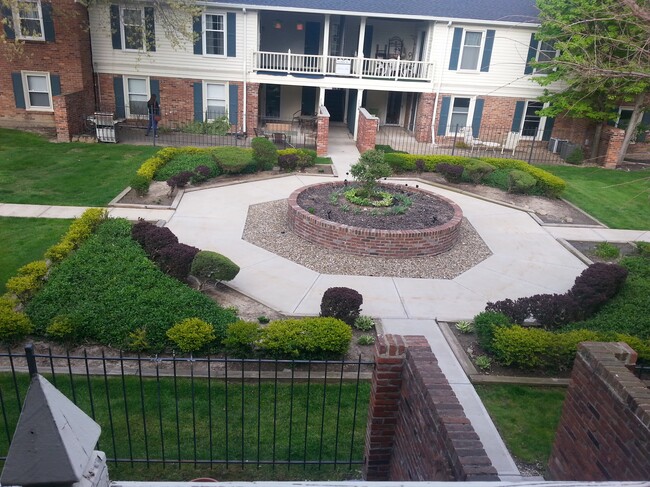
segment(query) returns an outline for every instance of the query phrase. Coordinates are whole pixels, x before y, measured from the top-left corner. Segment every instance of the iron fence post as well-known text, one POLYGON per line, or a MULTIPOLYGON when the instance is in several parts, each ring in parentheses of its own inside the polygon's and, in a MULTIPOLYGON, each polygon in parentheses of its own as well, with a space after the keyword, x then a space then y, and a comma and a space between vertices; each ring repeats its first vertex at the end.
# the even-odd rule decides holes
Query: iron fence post
POLYGON ((25 351, 26 359, 30 377, 32 377, 38 374, 37 366, 34 353, 33 344, 30 343, 25 346, 25 351))
POLYGON ((528 159, 528 163, 531 164, 535 142, 537 135, 537 131, 533 136, 531 144, 531 148, 530 150, 528 159))
POLYGON ((453 141, 452 146, 452 151, 451 155, 453 156, 455 152, 456 142, 458 131, 458 124, 457 124, 455 129, 453 141))

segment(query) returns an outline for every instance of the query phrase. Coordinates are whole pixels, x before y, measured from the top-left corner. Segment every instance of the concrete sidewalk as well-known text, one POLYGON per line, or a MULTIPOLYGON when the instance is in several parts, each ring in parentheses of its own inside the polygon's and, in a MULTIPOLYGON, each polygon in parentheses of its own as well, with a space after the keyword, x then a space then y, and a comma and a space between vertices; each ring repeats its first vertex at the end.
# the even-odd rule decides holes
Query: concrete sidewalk
MULTIPOLYGON (((18 204, 0 203, 0 216, 7 217, 24 217, 39 218, 62 219, 72 219, 80 217, 89 207, 44 205, 18 204)), ((141 218, 152 221, 157 220, 161 220, 168 221, 172 216, 175 210, 163 209, 139 208, 107 208, 110 217, 117 218, 124 218, 135 221, 141 218)))

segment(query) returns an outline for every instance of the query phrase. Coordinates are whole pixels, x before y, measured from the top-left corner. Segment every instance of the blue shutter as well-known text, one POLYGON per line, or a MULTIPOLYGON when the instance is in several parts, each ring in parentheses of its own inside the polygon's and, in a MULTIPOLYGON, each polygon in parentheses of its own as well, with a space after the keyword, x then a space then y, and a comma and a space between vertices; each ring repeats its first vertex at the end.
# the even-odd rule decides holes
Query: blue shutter
POLYGON ((119 5, 110 5, 110 25, 111 29, 112 45, 113 49, 122 49, 121 42, 120 19, 120 10, 119 5))
POLYGON ((535 33, 531 34, 531 35, 528 53, 526 59, 526 66, 523 74, 533 74, 533 68, 530 64, 531 59, 534 60, 536 59, 536 54, 538 45, 538 41, 535 38, 535 33))
POLYGON ((458 70, 458 63, 460 55, 461 43, 463 32, 463 28, 455 28, 454 31, 450 60, 449 65, 449 70, 458 70))
POLYGON ((51 73, 50 78, 51 92, 52 96, 56 96, 61 94, 61 90, 60 77, 59 75, 52 75, 51 73))
POLYGON ((16 108, 22 108, 22 109, 26 108, 21 73, 12 73, 12 79, 14 95, 16 108))
POLYGON ((202 29, 202 16, 193 16, 193 24, 194 46, 194 54, 199 55, 203 54, 202 29))
POLYGON ((3 25, 6 39, 11 40, 15 39, 15 34, 11 8, 5 4, 0 7, 0 12, 4 20, 3 25))
POLYGON ((236 57, 236 14, 231 12, 227 14, 227 57, 236 57))
POLYGON ((203 105, 202 86, 202 82, 194 82, 194 120, 201 122, 203 121, 203 105))
POLYGON ((238 100, 238 86, 234 84, 229 84, 229 120, 231 124, 238 125, 238 107, 239 109, 238 100))
POLYGON ((486 39, 482 59, 480 70, 482 72, 489 72, 489 70, 494 41, 495 35, 495 30, 487 30, 486 35, 486 39))
POLYGON ((545 141, 549 141, 551 136, 554 124, 555 119, 554 118, 548 117, 546 120, 542 136, 542 140, 545 141))
POLYGON ((53 19, 52 14, 52 3, 42 2, 41 7, 43 19, 44 33, 44 37, 46 41, 51 42, 55 42, 55 35, 53 19))
POLYGON ((154 7, 144 7, 145 21, 145 35, 146 51, 156 52, 155 28, 154 7))
POLYGON ((647 137, 646 138, 647 129, 650 128, 650 110, 646 110, 648 111, 645 111, 642 118, 641 123, 646 129, 646 131, 641 133, 637 138, 637 142, 645 142, 647 137))
POLYGON ((446 128, 448 120, 449 114, 450 105, 451 97, 443 97, 437 132, 437 135, 442 136, 446 135, 446 128))
POLYGON ((472 121, 472 131, 473 137, 478 138, 479 134, 482 116, 484 105, 484 99, 476 99, 472 121))
POLYGON ((150 79, 150 94, 153 95, 155 94, 158 102, 161 107, 162 105, 160 95, 159 80, 155 79, 150 79))
POLYGON ((516 101, 515 111, 511 128, 511 131, 516 132, 521 132, 521 125, 525 103, 524 101, 516 101))
POLYGON ((113 79, 114 96, 115 100, 115 114, 116 118, 126 118, 125 109, 125 102, 124 93, 123 78, 118 76, 113 79))

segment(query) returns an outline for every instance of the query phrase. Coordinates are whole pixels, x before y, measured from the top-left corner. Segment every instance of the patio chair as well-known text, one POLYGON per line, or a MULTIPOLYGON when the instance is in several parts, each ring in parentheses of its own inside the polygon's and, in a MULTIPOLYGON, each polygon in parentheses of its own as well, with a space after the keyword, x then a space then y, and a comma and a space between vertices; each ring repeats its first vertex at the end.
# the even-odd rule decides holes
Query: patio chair
POLYGON ((478 149, 483 148, 495 151, 500 148, 501 148, 501 144, 496 142, 483 141, 473 136, 471 127, 466 127, 459 129, 459 134, 462 134, 464 143, 470 147, 470 153, 473 153, 474 149, 478 149))
POLYGON ((272 134, 272 139, 274 143, 277 146, 283 148, 281 149, 286 149, 287 145, 287 137, 285 133, 277 132, 272 134))
POLYGON ((512 150, 512 155, 514 155, 519 142, 521 137, 521 132, 509 132, 505 141, 501 149, 501 154, 503 154, 505 150, 512 150))

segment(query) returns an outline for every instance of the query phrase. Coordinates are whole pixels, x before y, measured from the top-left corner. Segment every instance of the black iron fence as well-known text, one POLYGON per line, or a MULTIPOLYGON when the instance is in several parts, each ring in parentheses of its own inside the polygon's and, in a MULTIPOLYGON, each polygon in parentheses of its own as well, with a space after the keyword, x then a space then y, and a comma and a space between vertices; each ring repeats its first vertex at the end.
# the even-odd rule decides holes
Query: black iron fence
POLYGON ((0 437, 0 460, 5 460, 30 380, 30 374, 39 372, 102 427, 98 448, 106 453, 108 461, 122 465, 192 466, 204 468, 255 465, 349 468, 362 463, 370 385, 368 380, 374 363, 362 361, 318 361, 247 359, 202 357, 202 358, 119 356, 89 356, 85 350, 82 355, 35 353, 28 346, 24 353, 9 351, 0 354, 0 409, 3 433, 0 437))
POLYGON ((376 144, 382 146, 388 146, 393 150, 404 151, 412 154, 433 155, 453 155, 471 157, 495 157, 512 158, 540 164, 557 164, 571 158, 583 160, 582 147, 565 140, 549 137, 540 129, 528 129, 518 132, 512 131, 510 127, 483 127, 479 130, 459 125, 447 127, 443 134, 434 134, 433 142, 429 139, 425 142, 418 141, 414 132, 407 130, 403 127, 382 125, 377 135, 376 144))

